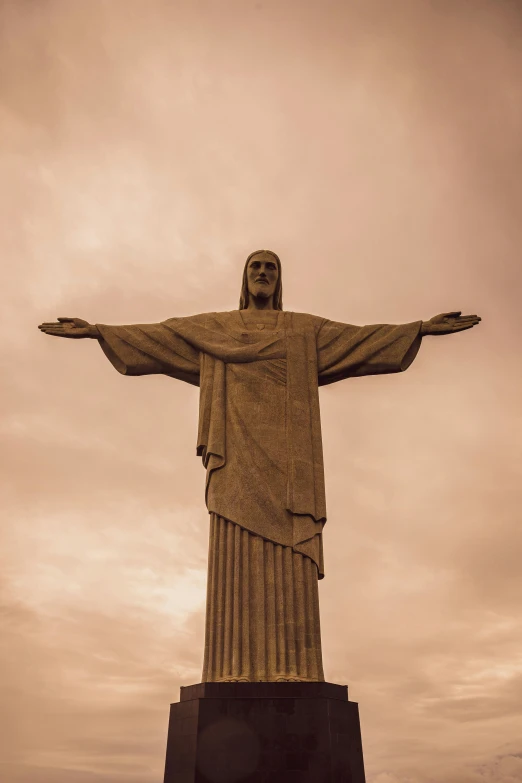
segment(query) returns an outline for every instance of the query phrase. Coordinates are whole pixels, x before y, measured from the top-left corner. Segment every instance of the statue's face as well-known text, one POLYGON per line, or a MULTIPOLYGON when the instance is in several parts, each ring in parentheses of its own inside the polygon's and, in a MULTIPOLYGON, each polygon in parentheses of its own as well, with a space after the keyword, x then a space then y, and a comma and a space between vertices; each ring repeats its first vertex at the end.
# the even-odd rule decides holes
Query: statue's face
POLYGON ((276 261, 271 254, 262 252, 254 255, 249 261, 247 269, 247 276, 248 290, 250 295, 264 299, 269 298, 274 295, 279 273, 276 261))

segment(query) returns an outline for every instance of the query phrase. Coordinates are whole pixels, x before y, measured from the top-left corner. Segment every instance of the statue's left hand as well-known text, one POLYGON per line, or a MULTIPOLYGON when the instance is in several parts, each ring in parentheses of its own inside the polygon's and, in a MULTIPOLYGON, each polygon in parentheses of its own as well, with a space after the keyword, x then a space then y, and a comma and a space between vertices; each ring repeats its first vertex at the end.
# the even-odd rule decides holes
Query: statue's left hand
POLYGON ((421 335, 441 335, 448 334, 469 329, 478 324, 482 320, 477 314, 461 316, 461 311, 455 312, 449 312, 440 314, 433 317, 428 322, 423 322, 421 330, 421 335))

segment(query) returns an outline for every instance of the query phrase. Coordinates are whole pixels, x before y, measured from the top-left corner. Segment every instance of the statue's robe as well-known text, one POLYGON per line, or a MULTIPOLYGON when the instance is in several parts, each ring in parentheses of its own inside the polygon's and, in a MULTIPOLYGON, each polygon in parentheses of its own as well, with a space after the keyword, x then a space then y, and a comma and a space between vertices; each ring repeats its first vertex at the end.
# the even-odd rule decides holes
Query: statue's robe
POLYGON ((126 375, 163 374, 200 387, 200 411, 197 450, 207 471, 206 502, 211 517, 205 651, 203 681, 246 680, 323 680, 317 580, 324 576, 322 534, 326 513, 318 387, 351 377, 404 371, 419 351, 421 321, 403 325, 352 326, 305 314, 279 311, 275 328, 246 326, 240 310, 169 319, 157 324, 114 326, 97 324, 102 349, 117 370, 126 375))

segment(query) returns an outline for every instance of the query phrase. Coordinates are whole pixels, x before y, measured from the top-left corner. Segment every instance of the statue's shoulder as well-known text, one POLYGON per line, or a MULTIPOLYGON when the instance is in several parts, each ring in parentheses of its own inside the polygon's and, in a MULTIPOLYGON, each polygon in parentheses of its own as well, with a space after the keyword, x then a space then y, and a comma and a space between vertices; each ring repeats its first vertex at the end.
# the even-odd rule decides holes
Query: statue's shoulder
POLYGON ((232 314, 238 311, 232 311, 230 312, 208 312, 179 317, 175 317, 165 320, 163 323, 167 324, 172 323, 172 325, 179 322, 192 323, 195 325, 209 327, 223 325, 227 323, 227 321, 232 320, 232 314))
POLYGON ((198 314, 190 316, 190 319, 198 324, 207 326, 213 324, 222 323, 224 316, 230 315, 226 312, 206 312, 204 313, 198 314))
POLYGON ((302 313, 290 311, 285 311, 285 317, 292 329, 296 331, 307 331, 312 330, 317 333, 325 321, 325 318, 307 313, 302 313))

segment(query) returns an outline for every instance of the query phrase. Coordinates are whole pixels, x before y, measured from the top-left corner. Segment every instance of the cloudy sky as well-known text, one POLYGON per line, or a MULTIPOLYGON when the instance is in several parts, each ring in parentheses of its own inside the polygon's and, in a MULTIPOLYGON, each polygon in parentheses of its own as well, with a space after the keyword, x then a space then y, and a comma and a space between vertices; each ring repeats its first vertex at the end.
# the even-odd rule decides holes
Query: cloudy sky
POLYGON ((1 685, 0 779, 8 783, 157 783, 162 780, 169 703, 178 699, 179 687, 201 678, 208 523, 203 497, 204 471, 195 455, 198 389, 165 377, 124 378, 111 367, 94 341, 60 341, 37 332, 38 322, 71 315, 102 323, 156 322, 171 316, 236 308, 245 255, 259 247, 273 248, 283 260, 285 307, 355 324, 408 322, 453 309, 482 315, 480 327, 454 336, 427 339, 406 374, 341 382, 321 390, 329 518, 325 534, 326 577, 320 589, 326 679, 347 684, 360 709, 368 783, 514 783, 522 780, 522 360, 522 262, 522 5, 516 0, 63 0, 0 0, 0 249, 2 262, 1 353, 1 685))

